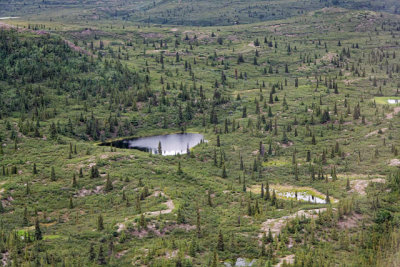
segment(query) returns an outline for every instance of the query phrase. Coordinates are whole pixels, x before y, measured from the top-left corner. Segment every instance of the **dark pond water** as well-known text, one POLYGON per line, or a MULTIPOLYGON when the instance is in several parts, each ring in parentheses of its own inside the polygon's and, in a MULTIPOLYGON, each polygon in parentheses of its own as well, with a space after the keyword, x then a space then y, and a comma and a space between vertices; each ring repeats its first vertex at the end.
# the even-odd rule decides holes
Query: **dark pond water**
MULTIPOLYGON (((204 136, 200 134, 194 133, 186 133, 182 134, 175 134, 161 135, 146 137, 128 139, 111 142, 113 146, 118 148, 135 149, 148 152, 153 151, 151 152, 155 154, 159 154, 159 144, 161 144, 162 155, 169 155, 186 154, 188 148, 192 148, 200 143, 204 140, 204 136)), ((101 145, 110 145, 110 143, 105 143, 101 145)))

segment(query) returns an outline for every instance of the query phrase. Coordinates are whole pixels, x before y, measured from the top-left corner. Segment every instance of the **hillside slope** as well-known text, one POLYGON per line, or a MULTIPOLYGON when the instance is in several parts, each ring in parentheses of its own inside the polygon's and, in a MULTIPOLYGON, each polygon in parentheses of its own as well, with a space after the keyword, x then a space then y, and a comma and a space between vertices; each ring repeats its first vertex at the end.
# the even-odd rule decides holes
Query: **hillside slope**
POLYGON ((14 1, 0 1, 0 16, 17 16, 29 18, 51 19, 55 21, 65 21, 73 22, 78 20, 99 21, 110 20, 135 21, 133 22, 179 25, 208 26, 242 24, 282 19, 293 17, 326 7, 339 7, 357 10, 383 11, 400 14, 400 3, 395 0, 376 1, 372 0, 273 0, 265 1, 253 0, 249 1, 239 0, 224 0, 220 1, 202 0, 178 0, 142 1, 138 0, 130 1, 126 0, 82 1, 49 0, 45 1, 38 0, 28 1, 12 0, 14 1))

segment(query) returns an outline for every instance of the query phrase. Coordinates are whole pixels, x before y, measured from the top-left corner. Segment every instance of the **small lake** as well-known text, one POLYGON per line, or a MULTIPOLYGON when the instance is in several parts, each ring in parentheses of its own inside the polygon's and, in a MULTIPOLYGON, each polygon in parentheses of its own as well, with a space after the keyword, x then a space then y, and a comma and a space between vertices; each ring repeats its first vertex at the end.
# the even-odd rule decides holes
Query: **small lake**
POLYGON ((400 104, 400 99, 389 99, 387 100, 389 104, 400 104))
MULTIPOLYGON (((162 155, 167 156, 169 155, 186 154, 187 150, 199 144, 204 141, 204 136, 200 134, 194 133, 184 133, 182 134, 175 134, 161 135, 128 139, 116 141, 111 142, 113 146, 118 148, 133 149, 149 152, 151 151, 154 154, 159 154, 159 144, 161 144, 162 155)), ((110 146, 110 143, 105 143, 101 145, 110 146)))
POLYGON ((0 20, 4 20, 13 19, 17 19, 20 17, 0 17, 0 20))
POLYGON ((306 192, 297 192, 297 198, 296 196, 296 192, 276 192, 277 195, 282 197, 290 199, 294 199, 298 200, 305 201, 313 203, 324 204, 326 203, 326 200, 312 195, 306 192))

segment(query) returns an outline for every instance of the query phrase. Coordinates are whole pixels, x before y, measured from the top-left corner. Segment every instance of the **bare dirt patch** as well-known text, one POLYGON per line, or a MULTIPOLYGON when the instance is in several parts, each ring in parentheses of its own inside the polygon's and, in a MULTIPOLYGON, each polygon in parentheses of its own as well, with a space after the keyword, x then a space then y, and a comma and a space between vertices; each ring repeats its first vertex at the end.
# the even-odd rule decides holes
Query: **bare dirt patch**
POLYGON ((140 35, 145 38, 163 38, 164 36, 163 34, 159 33, 141 33, 140 35))
MULTIPOLYGON (((4 188, 0 188, 0 198, 0 200, 2 195, 1 194, 4 193, 5 189, 4 188)), ((0 182, 0 187, 4 185, 6 182, 4 181, 2 182, 0 182)))
POLYGON ((393 119, 393 117, 399 113, 400 113, 400 107, 395 107, 393 112, 386 115, 386 119, 393 119))
POLYGON ((381 128, 383 129, 376 130, 367 134, 366 136, 365 134, 365 138, 367 138, 374 135, 377 135, 379 132, 380 131, 383 133, 387 131, 389 129, 387 128, 381 128))
POLYGON ((64 40, 65 43, 73 50, 86 55, 91 56, 95 56, 92 53, 76 45, 72 42, 68 40, 64 40))
POLYGON ((369 183, 373 182, 374 183, 385 183, 386 181, 385 179, 381 178, 375 178, 377 179, 365 180, 354 180, 350 182, 351 187, 352 189, 348 192, 355 192, 361 194, 359 195, 364 195, 366 194, 365 190, 369 184, 369 183))
POLYGON ((11 25, 1 22, 0 23, 0 28, 7 29, 11 29, 16 27, 12 25, 11 25))
POLYGON ((228 37, 227 35, 227 39, 231 41, 239 41, 239 38, 237 36, 233 35, 229 35, 228 37))
POLYGON ((86 189, 84 188, 78 191, 74 196, 75 197, 82 197, 89 196, 95 194, 100 194, 103 190, 104 186, 96 186, 96 188, 94 189, 86 189))
POLYGON ((2 266, 7 266, 9 253, 7 250, 6 252, 5 252, 1 254, 2 256, 1 261, 0 261, 2 266))
POLYGON ((363 218, 363 216, 362 214, 354 213, 354 214, 346 216, 343 217, 338 223, 338 227, 342 229, 347 229, 356 227, 363 218))
MULTIPOLYGON (((148 212, 144 213, 145 216, 156 216, 162 214, 166 214, 171 213, 175 206, 172 200, 162 192, 159 192, 161 195, 168 198, 169 199, 165 202, 163 204, 167 206, 167 208, 166 210, 162 210, 158 211, 148 212)), ((158 196, 157 194, 156 196, 158 196)))
POLYGON ((286 144, 282 143, 278 143, 281 147, 286 148, 287 148, 293 145, 294 143, 290 141, 286 144))
POLYGON ((129 250, 124 250, 120 252, 119 252, 114 256, 118 259, 125 255, 128 251, 129 250))
POLYGON ((353 83, 361 80, 361 78, 357 78, 359 79, 346 79, 342 81, 347 85, 349 85, 353 83))
POLYGON ((293 214, 274 219, 269 219, 266 221, 262 223, 262 225, 261 230, 262 232, 259 236, 260 239, 265 232, 267 234, 270 229, 273 236, 275 236, 279 234, 284 227, 285 227, 289 220, 299 217, 305 216, 307 218, 316 218, 318 215, 318 213, 323 212, 327 210, 326 208, 319 208, 321 209, 305 210, 300 210, 293 214))
MULTIPOLYGON (((400 165, 400 160, 398 159, 392 159, 389 164, 389 166, 395 166, 399 167, 400 165)), ((1 194, 1 190, 0 192, 1 194)))
POLYGON ((285 262, 287 264, 293 264, 295 259, 295 255, 293 254, 280 259, 279 263, 276 265, 274 266, 279 267, 281 267, 284 263, 285 262))
POLYGON ((337 57, 337 54, 336 53, 328 52, 328 53, 324 55, 321 59, 321 61, 326 61, 331 62, 333 58, 337 57))
MULTIPOLYGON (((157 197, 162 196, 167 198, 167 201, 161 204, 163 204, 167 206, 167 208, 166 210, 162 210, 149 212, 145 212, 144 215, 148 217, 157 216, 163 214, 168 214, 172 212, 175 208, 175 206, 172 200, 166 195, 162 192, 160 191, 156 191, 151 195, 148 197, 157 197)), ((126 229, 126 223, 128 223, 129 219, 130 218, 125 218, 125 221, 121 223, 117 223, 117 228, 118 226, 117 232, 121 232, 121 231, 126 229)), ((137 236, 141 236, 142 234, 143 233, 139 232, 138 231, 137 236)))
POLYGON ((305 71, 309 70, 309 66, 305 65, 307 64, 302 64, 302 65, 298 67, 298 71, 305 71))

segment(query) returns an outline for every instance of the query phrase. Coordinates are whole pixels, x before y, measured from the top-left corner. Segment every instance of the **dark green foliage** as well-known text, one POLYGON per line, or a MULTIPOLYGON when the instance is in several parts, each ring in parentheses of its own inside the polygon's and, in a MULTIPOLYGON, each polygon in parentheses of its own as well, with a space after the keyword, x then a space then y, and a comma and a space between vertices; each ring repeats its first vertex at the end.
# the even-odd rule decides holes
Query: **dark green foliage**
POLYGON ((54 167, 51 167, 51 181, 56 181, 57 180, 54 167))
POLYGON ((100 231, 104 230, 104 224, 102 215, 100 214, 97 219, 97 230, 100 231))
POLYGON ((38 240, 42 240, 43 236, 42 238, 42 232, 40 228, 39 221, 39 220, 36 216, 35 223, 35 239, 38 240))
POLYGON ((223 234, 222 233, 220 229, 218 236, 217 245, 217 250, 220 251, 224 251, 225 249, 223 234))
POLYGON ((105 185, 105 189, 104 187, 105 192, 109 192, 114 189, 113 188, 112 182, 110 178, 109 174, 107 174, 106 184, 105 185))

